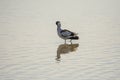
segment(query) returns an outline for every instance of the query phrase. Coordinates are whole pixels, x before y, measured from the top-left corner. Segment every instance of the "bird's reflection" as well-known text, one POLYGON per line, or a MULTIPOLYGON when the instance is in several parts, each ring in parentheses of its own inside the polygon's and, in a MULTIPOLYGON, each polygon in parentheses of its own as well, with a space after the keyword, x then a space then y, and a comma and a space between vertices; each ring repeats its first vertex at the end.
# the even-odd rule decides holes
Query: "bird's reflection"
POLYGON ((58 46, 57 52, 57 56, 56 60, 59 61, 60 61, 61 57, 61 54, 65 54, 76 51, 78 46, 80 45, 78 44, 62 44, 58 46))

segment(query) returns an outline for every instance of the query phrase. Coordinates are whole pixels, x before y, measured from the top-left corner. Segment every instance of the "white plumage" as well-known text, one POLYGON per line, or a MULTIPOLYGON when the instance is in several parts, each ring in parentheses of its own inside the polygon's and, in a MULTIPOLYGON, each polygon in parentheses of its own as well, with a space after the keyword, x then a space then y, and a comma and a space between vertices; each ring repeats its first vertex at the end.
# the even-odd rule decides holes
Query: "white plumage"
POLYGON ((59 37, 65 40, 65 44, 67 39, 74 40, 78 40, 79 38, 77 35, 77 33, 64 29, 61 29, 61 25, 60 21, 56 21, 57 28, 57 32, 59 37))

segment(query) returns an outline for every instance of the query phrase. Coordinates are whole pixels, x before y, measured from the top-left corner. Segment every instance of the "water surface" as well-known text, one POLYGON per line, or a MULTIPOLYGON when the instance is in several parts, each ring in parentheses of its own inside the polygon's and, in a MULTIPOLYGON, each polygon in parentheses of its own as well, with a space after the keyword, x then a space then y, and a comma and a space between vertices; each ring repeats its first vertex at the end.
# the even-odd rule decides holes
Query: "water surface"
POLYGON ((54 0, 49 1, 47 0, 34 0, 36 1, 28 0, 1 0, 0 3, 0 79, 3 80, 120 80, 120 23, 120 19, 119 12, 120 14, 119 4, 119 0, 83 0, 67 1, 62 0, 58 1, 54 0), (55 21, 60 20, 62 24, 62 28, 66 28, 78 33, 80 38, 78 41, 73 41, 71 45, 68 39, 67 44, 64 44, 64 40, 60 39, 57 35, 55 21))

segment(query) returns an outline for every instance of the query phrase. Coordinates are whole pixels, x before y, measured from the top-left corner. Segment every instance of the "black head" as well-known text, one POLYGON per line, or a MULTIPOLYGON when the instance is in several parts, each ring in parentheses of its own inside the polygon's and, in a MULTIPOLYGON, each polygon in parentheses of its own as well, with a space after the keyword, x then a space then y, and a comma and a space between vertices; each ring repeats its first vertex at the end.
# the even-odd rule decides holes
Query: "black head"
POLYGON ((60 24, 60 21, 56 21, 56 25, 60 24))

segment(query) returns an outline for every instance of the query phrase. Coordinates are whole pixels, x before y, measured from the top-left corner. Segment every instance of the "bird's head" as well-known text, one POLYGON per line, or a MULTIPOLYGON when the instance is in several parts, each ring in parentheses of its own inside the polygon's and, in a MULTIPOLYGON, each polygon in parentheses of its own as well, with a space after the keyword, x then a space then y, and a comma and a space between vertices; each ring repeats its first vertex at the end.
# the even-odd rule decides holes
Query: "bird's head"
POLYGON ((61 27, 61 25, 60 21, 56 21, 56 25, 60 27, 61 27))

